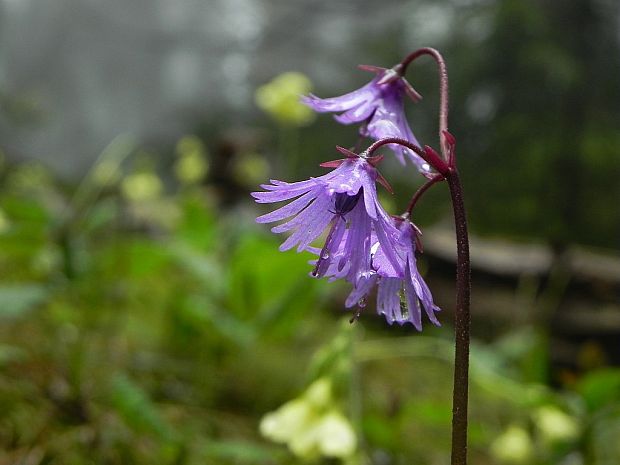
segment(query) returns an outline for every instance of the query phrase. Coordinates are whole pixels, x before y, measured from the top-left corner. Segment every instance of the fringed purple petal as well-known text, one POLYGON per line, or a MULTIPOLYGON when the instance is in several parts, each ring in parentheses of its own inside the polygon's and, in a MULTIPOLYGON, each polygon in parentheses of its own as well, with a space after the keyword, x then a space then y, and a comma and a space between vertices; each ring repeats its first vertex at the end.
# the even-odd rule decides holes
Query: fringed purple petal
POLYGON ((329 232, 323 249, 319 251, 319 257, 317 261, 313 275, 320 278, 324 276, 328 271, 333 260, 337 255, 340 245, 346 230, 346 222, 341 216, 335 216, 332 221, 332 225, 329 232))
POLYGON ((321 176, 302 181, 290 183, 276 180, 270 180, 271 184, 262 184, 260 187, 270 192, 252 192, 251 195, 260 203, 269 203, 287 200, 298 196, 308 191, 329 183, 332 178, 340 176, 344 168, 340 167, 332 171, 321 176))
POLYGON ((296 216, 285 222, 277 226, 271 227, 271 232, 276 233, 281 233, 295 229, 307 222, 311 218, 318 212, 318 208, 320 205, 314 202, 296 216))
POLYGON ((431 292, 428 286, 418 271, 415 264, 415 257, 412 261, 410 256, 409 259, 409 273, 408 277, 415 291, 417 297, 421 302, 430 321, 437 326, 442 326, 435 316, 435 312, 440 311, 439 307, 434 304, 431 292))
POLYGON ((334 215, 328 209, 325 209, 316 216, 311 223, 300 228, 301 229, 305 229, 305 233, 302 235, 297 248, 297 252, 300 252, 306 249, 313 241, 319 237, 329 224, 334 215))
POLYGON ((377 78, 373 80, 361 88, 349 93, 336 97, 322 99, 312 94, 306 97, 301 97, 301 102, 305 104, 317 112, 339 112, 346 111, 374 98, 377 92, 376 84, 377 78))
POLYGON ((377 297, 377 313, 385 316, 387 322, 391 325, 396 319, 395 315, 400 311, 400 297, 399 293, 401 288, 402 281, 397 278, 389 278, 381 277, 379 279, 377 297))
MULTIPOLYGON (((421 310, 418 298, 410 280, 406 279, 404 281, 404 287, 407 306, 406 310, 402 308, 400 314, 396 315, 396 321, 401 325, 408 321, 411 322, 418 331, 422 331, 421 310)), ((405 274, 410 274, 410 265, 408 262, 405 269, 405 274)))
MULTIPOLYGON (((337 169, 333 171, 329 179, 319 178, 315 179, 330 192, 337 193, 345 193, 351 196, 356 195, 363 184, 364 178, 370 177, 367 171, 367 167, 375 169, 364 160, 360 158, 356 159, 346 159, 337 169)), ((377 187, 373 186, 374 190, 377 187)))
POLYGON ((264 192, 252 192, 251 194, 255 199, 257 203, 272 203, 289 200, 299 196, 307 192, 309 189, 305 188, 303 189, 295 189, 274 191, 264 192))
POLYGON ((367 295, 370 291, 374 285, 377 279, 377 275, 373 273, 369 273, 360 277, 357 282, 353 289, 347 298, 345 302, 345 307, 350 308, 357 304, 359 306, 363 308, 366 304, 365 300, 367 295))
POLYGON ((350 226, 348 231, 347 240, 344 246, 344 256, 347 257, 350 264, 350 268, 346 279, 355 285, 357 280, 361 274, 371 270, 371 254, 370 252, 371 222, 362 203, 358 202, 357 206, 350 212, 350 226))
POLYGON ((374 222, 374 228, 379 245, 378 249, 373 258, 373 265, 382 276, 397 278, 402 278, 404 271, 404 257, 401 257, 402 253, 395 237, 398 232, 390 223, 381 222, 374 222))
POLYGON ((361 177, 361 181, 364 191, 363 190, 365 208, 367 213, 373 220, 377 220, 377 208, 382 208, 379 204, 376 192, 376 186, 375 182, 377 175, 375 169, 371 167, 373 171, 368 173, 364 176, 361 177))
POLYGON ((371 99, 363 102, 359 105, 339 115, 334 115, 335 120, 342 124, 349 124, 361 122, 367 120, 373 113, 376 109, 376 103, 371 99))
POLYGON ((261 223, 268 223, 281 220, 297 214, 303 210, 315 197, 315 193, 310 191, 290 203, 285 205, 282 207, 271 212, 256 218, 256 222, 261 223))
POLYGON ((274 232, 282 232, 297 227, 297 230, 290 236, 285 241, 279 248, 280 251, 284 251, 293 247, 299 243, 298 252, 304 249, 301 244, 309 245, 314 240, 318 237, 328 224, 332 216, 328 209, 330 204, 330 198, 326 195, 320 195, 315 201, 292 220, 271 230, 274 232))

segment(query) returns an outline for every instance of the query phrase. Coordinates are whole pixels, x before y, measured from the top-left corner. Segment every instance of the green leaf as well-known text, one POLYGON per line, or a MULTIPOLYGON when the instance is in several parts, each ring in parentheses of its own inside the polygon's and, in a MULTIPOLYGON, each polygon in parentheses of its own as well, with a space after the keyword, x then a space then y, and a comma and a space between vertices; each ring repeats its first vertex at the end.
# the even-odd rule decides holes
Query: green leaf
POLYGON ((144 389, 124 375, 117 375, 112 380, 110 384, 110 393, 111 403, 128 426, 138 433, 150 433, 166 439, 171 438, 172 433, 167 423, 162 419, 157 408, 144 389))
POLYGON ((578 384, 576 389, 582 396, 588 407, 591 411, 595 411, 614 401, 620 401, 620 369, 602 369, 587 374, 578 384))
POLYGON ((298 254, 293 251, 279 252, 276 243, 273 239, 262 236, 246 236, 241 241, 232 258, 229 279, 229 295, 231 307, 240 317, 258 317, 263 324, 272 323, 276 320, 282 321, 284 315, 294 313, 298 310, 307 308, 314 299, 317 282, 307 277, 311 267, 307 262, 313 257, 309 253, 298 254))
POLYGON ((207 290, 217 295, 223 290, 223 277, 222 268, 213 256, 206 254, 191 246, 180 242, 176 242, 171 244, 168 249, 172 256, 177 259, 178 263, 197 278, 201 280, 207 290))

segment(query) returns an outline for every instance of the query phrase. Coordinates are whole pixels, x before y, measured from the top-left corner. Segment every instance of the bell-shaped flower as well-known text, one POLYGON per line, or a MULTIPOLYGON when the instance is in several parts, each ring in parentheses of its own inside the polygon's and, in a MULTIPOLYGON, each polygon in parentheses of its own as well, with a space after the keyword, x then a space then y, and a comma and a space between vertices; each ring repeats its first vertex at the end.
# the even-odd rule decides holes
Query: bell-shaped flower
MULTIPOLYGON (((400 73, 399 66, 389 69, 370 66, 364 66, 361 68, 378 73, 376 77, 369 83, 357 90, 338 97, 322 99, 312 94, 302 97, 302 102, 318 112, 329 112, 340 113, 334 117, 339 122, 343 124, 362 123, 360 130, 361 135, 377 140, 389 137, 395 137, 404 139, 420 147, 420 145, 409 126, 404 109, 404 96, 409 95, 415 100, 421 98, 400 73)), ((408 148, 395 144, 388 145, 402 164, 407 156, 423 174, 431 171, 429 164, 408 148)))
POLYGON ((373 233, 388 252, 386 258, 396 270, 400 265, 396 257, 389 254, 393 247, 394 238, 384 232, 384 228, 392 228, 390 218, 378 201, 376 187, 376 181, 386 183, 373 165, 380 160, 362 158, 344 149, 339 149, 347 154, 348 158, 323 164, 337 168, 325 175, 300 182, 290 183, 274 180, 270 184, 262 185, 266 192, 253 192, 252 196, 260 203, 271 203, 295 199, 272 212, 258 217, 256 222, 267 223, 289 219, 271 230, 276 233, 294 231, 280 246, 281 252, 297 246, 297 252, 310 249, 312 244, 329 225, 329 231, 325 244, 319 253, 319 258, 313 272, 313 276, 323 276, 331 266, 353 283, 371 268, 371 237, 373 233))
POLYGON ((412 323, 418 330, 422 329, 421 307, 423 308, 430 321, 435 325, 441 326, 434 313, 441 309, 434 304, 433 298, 429 288, 417 268, 416 260, 417 228, 410 221, 399 218, 394 218, 394 223, 399 232, 396 252, 402 261, 399 268, 393 268, 390 260, 381 244, 377 243, 377 250, 373 257, 373 265, 377 270, 379 276, 377 288, 377 312, 384 315, 389 323, 397 322, 402 325, 407 322, 412 323), (403 275, 399 273, 400 268, 404 269, 403 275))
MULTIPOLYGON (((422 307, 432 323, 439 326, 435 313, 440 310, 434 303, 430 290, 418 270, 415 257, 416 247, 417 228, 410 222, 401 218, 390 218, 390 224, 382 228, 381 233, 387 237, 381 241, 377 232, 373 229, 370 240, 370 248, 369 267, 357 273, 357 279, 352 279, 344 270, 340 270, 333 264, 346 257, 349 252, 345 248, 346 240, 341 240, 341 247, 333 253, 334 260, 324 274, 332 280, 342 278, 347 280, 353 284, 353 289, 345 301, 345 307, 350 308, 356 306, 365 307, 370 293, 375 286, 377 287, 377 313, 384 315, 389 324, 396 322, 401 325, 411 322, 418 331, 422 330, 422 307)), ((318 249, 313 249, 314 253, 319 254, 318 249)))

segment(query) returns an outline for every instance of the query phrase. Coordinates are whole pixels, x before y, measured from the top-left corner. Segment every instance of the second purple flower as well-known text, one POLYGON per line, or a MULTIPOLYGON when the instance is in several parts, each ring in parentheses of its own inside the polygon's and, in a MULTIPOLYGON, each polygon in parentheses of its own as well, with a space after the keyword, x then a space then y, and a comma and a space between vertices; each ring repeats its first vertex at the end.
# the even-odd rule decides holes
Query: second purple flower
MULTIPOLYGON (((418 95, 408 82, 399 74, 397 69, 388 69, 368 66, 364 68, 376 72, 377 76, 369 83, 357 90, 338 97, 322 99, 311 94, 302 98, 302 102, 318 112, 330 112, 341 113, 334 118, 342 124, 363 123, 360 129, 360 133, 375 140, 390 137, 395 137, 404 139, 420 147, 420 145, 409 126, 404 109, 404 96, 409 95, 415 99, 418 95)), ((412 151, 400 145, 394 144, 389 146, 403 165, 406 156, 414 163, 420 172, 428 173, 432 170, 425 161, 412 151)))

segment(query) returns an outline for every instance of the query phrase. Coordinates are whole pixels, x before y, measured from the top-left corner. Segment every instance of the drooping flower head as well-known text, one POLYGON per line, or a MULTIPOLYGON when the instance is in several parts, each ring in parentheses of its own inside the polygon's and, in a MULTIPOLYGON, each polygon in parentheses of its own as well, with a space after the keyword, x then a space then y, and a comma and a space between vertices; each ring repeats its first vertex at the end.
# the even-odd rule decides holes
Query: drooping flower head
MULTIPOLYGON (((408 95, 415 100, 421 99, 419 95, 400 73, 400 64, 391 69, 369 66, 361 67, 377 73, 376 77, 362 88, 338 97, 322 99, 312 94, 306 97, 302 97, 302 102, 318 112, 328 112, 341 113, 334 118, 342 124, 363 123, 359 130, 362 135, 377 140, 389 137, 398 137, 420 146, 408 124, 404 109, 404 96, 408 95)), ((430 172, 431 168, 425 161, 412 151, 400 145, 391 143, 390 147, 402 164, 407 156, 423 174, 430 172)))
MULTIPOLYGON (((440 325, 434 313, 441 310, 435 305, 429 288, 418 271, 415 257, 418 229, 409 221, 399 217, 391 217, 389 223, 381 231, 391 239, 379 241, 377 234, 373 230, 370 240, 370 266, 357 281, 352 280, 332 263, 324 274, 332 280, 342 278, 346 279, 354 285, 344 305, 348 308, 365 306, 369 295, 375 286, 377 287, 377 313, 384 315, 389 324, 397 323, 401 325, 411 322, 417 330, 422 330, 422 307, 432 323, 440 325)), ((341 257, 346 257, 348 252, 344 247, 345 241, 341 241, 341 247, 332 254, 336 264, 341 257)), ((319 254, 319 249, 311 249, 314 253, 319 254)))
POLYGON ((381 245, 377 244, 377 250, 373 258, 373 264, 377 269, 379 275, 377 297, 377 311, 385 316, 389 323, 397 322, 401 325, 406 322, 412 323, 418 330, 422 330, 421 313, 422 307, 433 325, 440 325, 434 313, 440 310, 434 302, 429 288, 417 268, 416 259, 416 247, 419 231, 415 225, 408 220, 400 218, 393 218, 394 224, 399 232, 397 244, 397 255, 402 260, 400 265, 405 272, 401 275, 398 269, 391 268, 391 261, 386 259, 385 251, 381 245))
POLYGON ((389 323, 410 323, 421 331, 421 308, 423 307, 432 323, 439 324, 434 314, 439 309, 434 303, 429 289, 416 268, 416 250, 417 228, 407 220, 391 217, 380 204, 377 197, 376 182, 388 185, 374 166, 382 157, 363 158, 345 149, 339 148, 348 158, 322 164, 335 169, 325 175, 300 182, 290 183, 274 180, 262 187, 267 191, 251 193, 258 203, 271 203, 293 200, 274 211, 258 217, 257 222, 266 223, 287 220, 271 230, 276 233, 294 231, 279 247, 282 252, 296 246, 298 252, 308 250, 318 255, 311 274, 315 277, 327 276, 330 280, 343 279, 351 283, 353 288, 345 303, 346 307, 365 307, 369 293, 377 285, 377 311, 385 316, 389 323), (311 245, 328 228, 328 232, 324 245, 318 248, 311 245))
POLYGON ((324 246, 319 252, 319 258, 313 271, 313 276, 322 277, 332 266, 339 276, 356 283, 372 271, 371 262, 371 239, 374 235, 387 251, 386 258, 396 270, 401 264, 391 252, 394 248, 394 234, 386 232, 393 229, 388 215, 377 200, 376 181, 385 182, 374 165, 380 158, 366 159, 342 149, 348 158, 323 165, 337 167, 328 174, 300 182, 290 183, 274 180, 270 184, 262 185, 266 192, 253 192, 252 196, 260 203, 270 203, 293 200, 287 204, 270 213, 258 217, 256 222, 267 223, 289 219, 271 230, 276 233, 294 231, 280 246, 281 252, 297 246, 297 251, 312 250, 311 245, 329 225, 329 232, 324 246))

